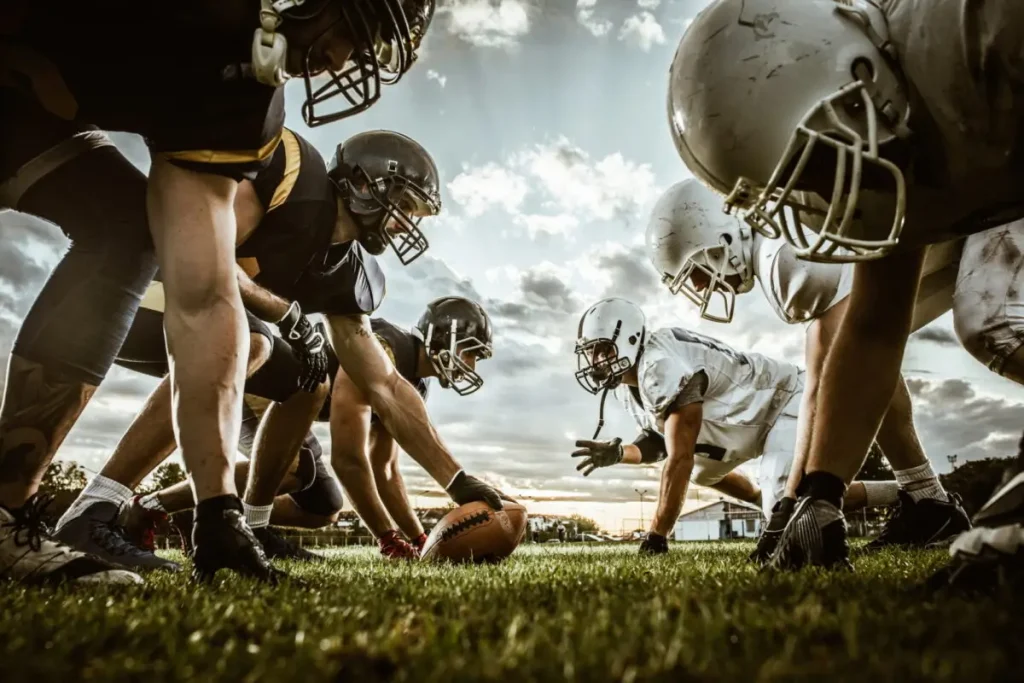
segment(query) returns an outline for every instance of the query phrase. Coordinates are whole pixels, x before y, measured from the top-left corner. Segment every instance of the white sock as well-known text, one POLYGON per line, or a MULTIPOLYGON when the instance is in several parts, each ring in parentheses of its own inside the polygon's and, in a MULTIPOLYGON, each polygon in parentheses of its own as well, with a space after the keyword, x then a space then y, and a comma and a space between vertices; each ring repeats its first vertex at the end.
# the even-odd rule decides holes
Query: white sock
POLYGON ((109 502, 120 507, 129 501, 133 494, 132 490, 116 481, 101 475, 97 475, 89 482, 78 497, 58 521, 57 528, 59 529, 67 523, 81 515, 87 507, 98 502, 109 502))
POLYGON ((898 497, 899 484, 895 481, 860 481, 865 490, 865 507, 869 508, 890 506, 895 503, 898 497))
POLYGON ((926 499, 932 499, 947 502, 949 498, 932 468, 930 462, 913 468, 893 471, 899 487, 908 493, 914 502, 919 502, 926 499))
POLYGON ((243 502, 246 522, 251 529, 261 528, 269 525, 270 518, 273 507, 273 504, 264 506, 254 506, 247 503, 243 502))
POLYGON ((144 509, 151 510, 155 510, 166 513, 167 511, 159 498, 158 493, 152 493, 141 497, 139 503, 144 509))

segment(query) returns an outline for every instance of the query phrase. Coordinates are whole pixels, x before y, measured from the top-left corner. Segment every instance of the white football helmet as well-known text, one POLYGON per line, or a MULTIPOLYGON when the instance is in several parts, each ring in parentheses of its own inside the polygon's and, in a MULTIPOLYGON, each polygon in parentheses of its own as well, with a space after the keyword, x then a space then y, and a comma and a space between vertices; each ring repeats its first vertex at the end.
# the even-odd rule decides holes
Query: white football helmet
POLYGON ((727 210, 741 209, 748 224, 769 238, 785 237, 802 259, 829 262, 861 261, 883 257, 896 245, 903 226, 905 191, 903 172, 892 162, 879 156, 879 146, 909 135, 907 92, 882 11, 866 0, 716 0, 695 18, 679 43, 671 69, 668 114, 676 148, 690 170, 709 186, 726 196, 727 210), (790 194, 799 189, 813 191, 828 199, 823 210, 805 205, 790 194), (818 234, 806 233, 785 211, 815 215, 802 221, 818 234), (882 221, 858 220, 868 204, 876 218, 882 208, 882 221), (877 188, 881 182, 886 192, 866 192, 865 177, 877 188))
POLYGON ((602 390, 615 388, 621 381, 622 376, 637 363, 643 348, 646 330, 646 320, 643 311, 633 303, 621 298, 609 298, 597 302, 584 313, 580 321, 575 349, 578 369, 575 375, 581 386, 594 395, 602 390))
POLYGON ((701 317, 710 321, 728 323, 733 317, 736 295, 750 291, 755 281, 753 262, 753 236, 751 230, 738 217, 723 213, 722 198, 696 180, 691 178, 671 186, 657 202, 652 212, 646 234, 647 253, 662 280, 673 294, 682 294, 699 307, 701 317), (702 274, 706 282, 693 283, 694 273, 702 274), (716 296, 722 305, 712 311, 710 306, 716 296), (739 276, 740 282, 735 286, 727 280, 732 276, 739 276))

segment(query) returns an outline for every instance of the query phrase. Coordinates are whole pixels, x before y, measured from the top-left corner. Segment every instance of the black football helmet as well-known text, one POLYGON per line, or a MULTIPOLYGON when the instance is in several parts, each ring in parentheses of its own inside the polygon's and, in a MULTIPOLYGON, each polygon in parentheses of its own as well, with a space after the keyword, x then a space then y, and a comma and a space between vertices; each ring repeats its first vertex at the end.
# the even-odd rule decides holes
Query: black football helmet
POLYGON ((258 80, 277 87, 285 82, 284 63, 287 42, 277 29, 284 22, 305 22, 317 20, 328 7, 335 5, 340 17, 325 27, 318 37, 305 46, 304 77, 306 98, 301 109, 307 126, 314 127, 352 116, 369 108, 379 99, 381 86, 397 83, 417 59, 416 53, 433 17, 436 0, 261 0, 260 27, 256 32, 253 45, 253 66, 258 80), (321 71, 312 64, 315 46, 328 34, 334 34, 340 23, 345 30, 345 34, 352 46, 352 54, 340 71, 328 68, 321 71), (324 103, 341 95, 343 105, 325 114, 322 110, 324 103), (314 87, 313 78, 326 75, 326 82, 314 87))
POLYGON ((419 143, 404 135, 392 131, 378 130, 357 134, 339 145, 328 170, 328 176, 334 183, 345 205, 360 227, 359 243, 372 254, 380 255, 389 244, 403 265, 408 265, 427 250, 429 243, 418 226, 423 217, 437 215, 441 208, 438 170, 431 156, 419 143))
POLYGON ((442 387, 454 389, 461 396, 469 395, 482 387, 483 380, 474 368, 463 361, 462 355, 470 351, 478 361, 491 357, 493 334, 490 318, 484 309, 477 303, 464 297, 451 296, 437 299, 431 302, 412 332, 423 342, 429 359, 437 374, 442 387))

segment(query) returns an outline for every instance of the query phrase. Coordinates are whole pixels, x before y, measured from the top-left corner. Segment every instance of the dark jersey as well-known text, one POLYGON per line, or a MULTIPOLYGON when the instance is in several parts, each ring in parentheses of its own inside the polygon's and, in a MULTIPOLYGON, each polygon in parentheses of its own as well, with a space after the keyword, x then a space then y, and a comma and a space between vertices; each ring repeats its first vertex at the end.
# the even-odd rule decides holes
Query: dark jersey
POLYGON ((284 117, 284 91, 258 83, 248 69, 254 32, 258 25, 257 3, 210 3, 203 0, 186 0, 173 4, 132 0, 60 3, 34 0, 16 37, 17 65, 10 67, 27 87, 51 113, 109 130, 143 134, 153 151, 166 153, 176 164, 237 178, 252 177, 265 164, 279 143, 284 117))

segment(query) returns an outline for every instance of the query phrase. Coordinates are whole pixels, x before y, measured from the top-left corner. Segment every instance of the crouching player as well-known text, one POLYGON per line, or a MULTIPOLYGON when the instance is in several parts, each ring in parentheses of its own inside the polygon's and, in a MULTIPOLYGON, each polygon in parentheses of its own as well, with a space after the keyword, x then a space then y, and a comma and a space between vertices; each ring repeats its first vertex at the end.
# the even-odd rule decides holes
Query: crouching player
MULTIPOLYGON (((342 369, 335 376, 330 403, 333 466, 355 510, 377 540, 382 555, 389 558, 411 558, 416 556, 426 540, 426 535, 410 504, 398 465, 398 445, 387 428, 372 411, 370 400, 342 369)), ((372 320, 374 332, 401 376, 413 385, 425 400, 431 378, 436 378, 441 387, 465 396, 478 390, 484 382, 476 370, 476 363, 492 355, 492 329, 489 317, 480 305, 466 298, 453 296, 438 299, 430 303, 414 328, 408 332, 380 319, 372 320)))
MULTIPOLYGON (((741 353, 716 340, 682 328, 647 329, 645 314, 637 305, 623 299, 613 298, 598 302, 585 312, 580 322, 576 347, 579 384, 592 393, 604 392, 598 431, 592 440, 579 440, 573 456, 586 458, 576 468, 588 476, 594 469, 621 463, 646 464, 664 460, 657 510, 640 552, 654 554, 668 552, 667 539, 681 511, 690 480, 745 501, 760 504, 766 517, 784 496, 797 437, 797 418, 804 388, 804 372, 796 366, 754 353, 741 353), (613 390, 642 430, 641 437, 625 446, 620 438, 596 442, 603 419, 604 398, 613 390), (736 470, 741 463, 761 458, 757 486, 736 470)), ((896 482, 864 482, 850 488, 846 503, 853 507, 892 504, 898 495, 896 482)))

